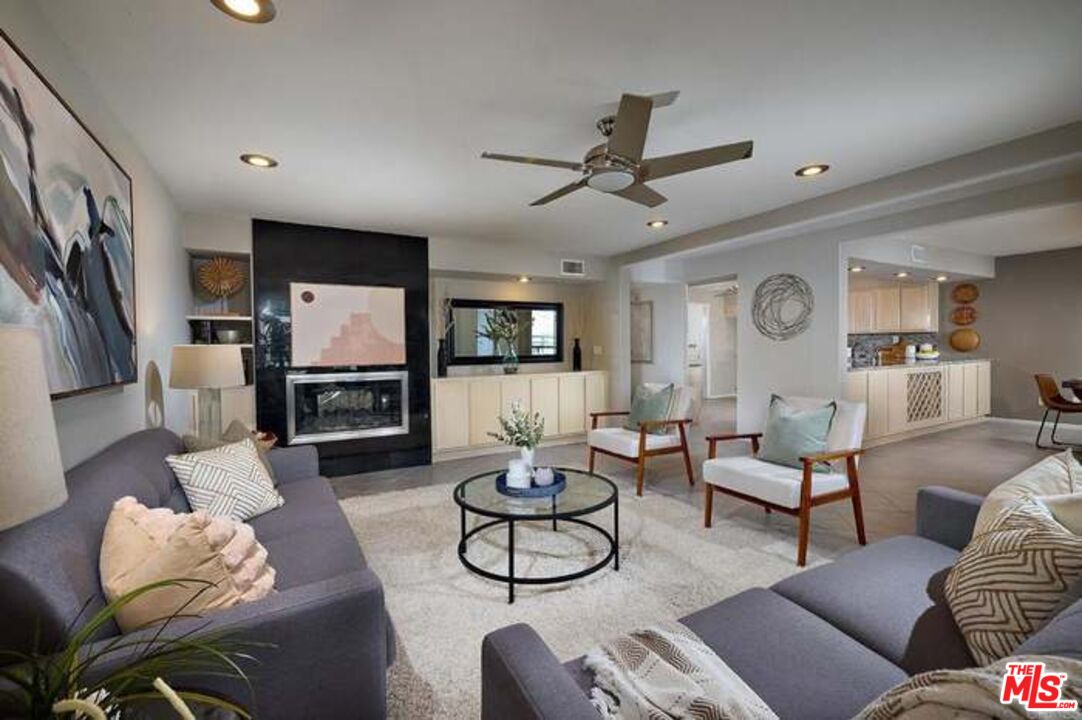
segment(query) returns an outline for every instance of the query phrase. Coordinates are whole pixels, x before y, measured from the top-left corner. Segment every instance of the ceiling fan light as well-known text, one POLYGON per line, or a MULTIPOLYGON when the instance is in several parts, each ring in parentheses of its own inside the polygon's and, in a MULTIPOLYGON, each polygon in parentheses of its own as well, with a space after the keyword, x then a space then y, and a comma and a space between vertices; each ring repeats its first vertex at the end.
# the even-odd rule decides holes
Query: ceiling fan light
POLYGON ((607 193, 617 192, 626 189, 635 183, 635 177, 633 173, 629 171, 621 169, 600 169, 594 171, 587 180, 587 185, 596 190, 607 193))

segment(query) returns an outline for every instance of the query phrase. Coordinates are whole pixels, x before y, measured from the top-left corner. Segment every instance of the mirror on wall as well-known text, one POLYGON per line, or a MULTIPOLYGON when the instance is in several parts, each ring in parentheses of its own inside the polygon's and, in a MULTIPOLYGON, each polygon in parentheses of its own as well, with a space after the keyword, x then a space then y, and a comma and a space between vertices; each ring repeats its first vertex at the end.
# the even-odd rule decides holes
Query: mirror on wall
POLYGON ((520 363, 543 362, 554 363, 563 361, 563 303, 524 302, 460 299, 456 298, 450 301, 450 312, 453 323, 448 333, 449 364, 456 365, 494 364, 501 362, 506 352, 502 344, 494 342, 483 334, 491 319, 500 313, 510 314, 518 331, 515 346, 520 363))

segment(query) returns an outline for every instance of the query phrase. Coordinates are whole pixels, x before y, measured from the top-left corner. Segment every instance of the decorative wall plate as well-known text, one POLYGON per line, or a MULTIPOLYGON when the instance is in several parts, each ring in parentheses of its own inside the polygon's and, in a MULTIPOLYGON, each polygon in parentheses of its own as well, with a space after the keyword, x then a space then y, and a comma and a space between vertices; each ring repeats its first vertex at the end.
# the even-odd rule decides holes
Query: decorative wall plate
POLYGON ((974 302, 979 296, 980 292, 978 286, 972 283, 962 283, 955 286, 952 291, 952 298, 956 303, 967 304, 974 302))
POLYGON ((243 264, 234 259, 223 257, 215 257, 197 268, 197 277, 201 288, 214 297, 221 298, 227 298, 239 292, 244 286, 246 276, 243 264))
POLYGON ((960 305, 953 309, 950 315, 950 319, 953 324, 961 326, 967 326, 973 324, 977 318, 977 310, 971 305, 960 305))
POLYGON ((953 332, 950 337, 949 342, 953 349, 960 352, 970 352, 977 349, 980 345, 981 339, 979 333, 975 330, 971 328, 961 328, 953 332))

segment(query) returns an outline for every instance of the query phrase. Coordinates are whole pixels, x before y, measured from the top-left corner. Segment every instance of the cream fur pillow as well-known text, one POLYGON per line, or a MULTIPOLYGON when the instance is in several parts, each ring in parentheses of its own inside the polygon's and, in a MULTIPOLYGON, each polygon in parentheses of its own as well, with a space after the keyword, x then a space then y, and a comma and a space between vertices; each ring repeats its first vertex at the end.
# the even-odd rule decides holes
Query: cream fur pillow
POLYGON ((109 602, 140 587, 163 580, 196 579, 214 583, 210 587, 195 583, 184 586, 168 586, 147 592, 117 612, 117 623, 125 633, 158 621, 182 609, 185 614, 200 614, 263 598, 274 591, 275 570, 267 564, 267 552, 256 540, 251 526, 228 518, 215 518, 202 511, 186 514, 177 514, 166 508, 149 509, 130 496, 117 500, 105 526, 99 562, 100 574, 105 596, 109 602))
POLYGON ((1082 492, 1082 466, 1070 450, 1046 458, 999 485, 986 496, 980 509, 973 533, 973 538, 986 531, 1003 510, 1019 500, 1047 496, 1055 496, 1082 492))

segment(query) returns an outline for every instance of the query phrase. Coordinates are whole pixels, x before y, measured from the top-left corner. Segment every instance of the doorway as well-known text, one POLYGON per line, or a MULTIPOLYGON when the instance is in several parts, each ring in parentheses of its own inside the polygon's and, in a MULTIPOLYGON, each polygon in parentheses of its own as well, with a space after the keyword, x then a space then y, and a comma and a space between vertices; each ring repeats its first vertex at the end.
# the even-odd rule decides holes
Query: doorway
POLYGON ((739 307, 739 285, 735 279, 688 287, 687 384, 696 390, 701 400, 716 400, 735 397, 737 390, 737 322, 739 307))

